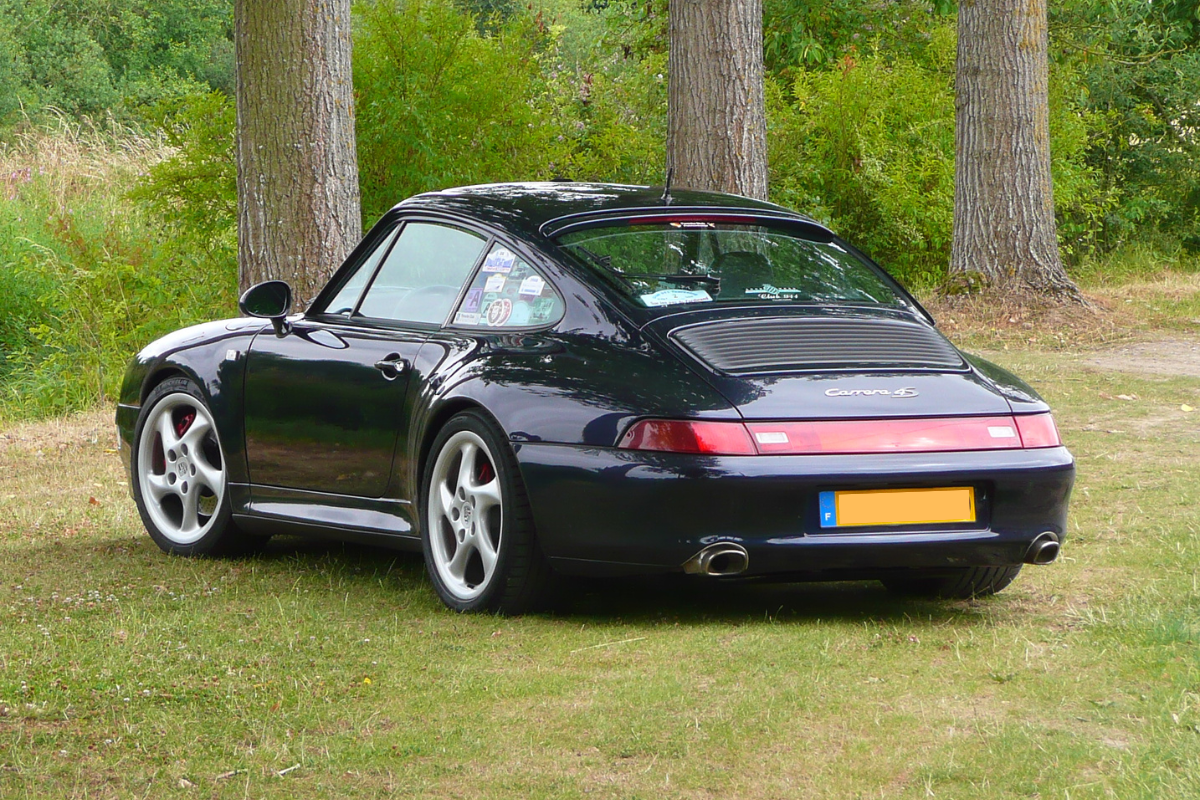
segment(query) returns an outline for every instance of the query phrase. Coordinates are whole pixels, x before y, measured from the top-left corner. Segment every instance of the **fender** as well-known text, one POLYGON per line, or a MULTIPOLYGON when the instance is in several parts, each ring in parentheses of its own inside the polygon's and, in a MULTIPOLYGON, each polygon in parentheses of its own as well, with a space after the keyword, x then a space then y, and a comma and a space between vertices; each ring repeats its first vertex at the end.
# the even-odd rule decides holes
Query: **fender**
POLYGON ((128 367, 120 393, 116 416, 123 462, 129 471, 135 424, 143 401, 155 385, 173 374, 190 378, 198 384, 214 417, 231 483, 244 483, 248 481, 242 416, 245 355, 256 335, 270 324, 258 319, 235 318, 193 326, 177 331, 153 342, 137 354, 128 367))

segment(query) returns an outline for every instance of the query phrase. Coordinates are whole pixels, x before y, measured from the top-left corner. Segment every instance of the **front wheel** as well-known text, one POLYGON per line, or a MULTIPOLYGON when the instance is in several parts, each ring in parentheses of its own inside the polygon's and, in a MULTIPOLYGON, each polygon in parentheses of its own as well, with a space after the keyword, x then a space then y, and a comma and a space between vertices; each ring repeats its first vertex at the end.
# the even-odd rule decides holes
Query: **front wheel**
POLYGON ((436 436, 425 467, 422 497, 422 544, 427 568, 437 594, 448 607, 460 611, 491 611, 516 615, 532 609, 543 599, 551 577, 550 568, 538 545, 528 502, 511 449, 487 417, 475 410, 455 415, 436 436))
POLYGON ((1017 576, 1021 570, 1021 565, 993 567, 974 567, 935 571, 912 570, 902 576, 885 578, 881 581, 888 590, 900 594, 917 597, 930 597, 950 599, 966 599, 995 594, 1008 586, 1017 576))
POLYGON ((165 552, 182 555, 239 554, 253 549, 266 540, 244 534, 233 524, 227 488, 226 464, 213 417, 197 384, 187 378, 171 378, 159 384, 149 393, 136 425, 132 451, 133 494, 141 518, 152 539, 165 552))

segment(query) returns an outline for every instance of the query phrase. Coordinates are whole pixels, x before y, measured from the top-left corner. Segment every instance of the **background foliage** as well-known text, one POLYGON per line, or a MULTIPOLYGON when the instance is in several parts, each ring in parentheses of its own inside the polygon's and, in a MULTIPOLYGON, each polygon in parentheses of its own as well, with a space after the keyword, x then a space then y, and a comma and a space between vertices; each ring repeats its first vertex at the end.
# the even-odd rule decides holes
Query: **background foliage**
MULTIPOLYGON (((181 324, 233 313, 236 218, 231 0, 0 0, 0 338, 0 415, 32 415, 79 407, 112 394, 128 355, 157 334, 181 324)), ((661 183, 666 125, 666 0, 360 0, 353 13, 357 126, 365 224, 410 194, 454 184, 552 178, 661 183)), ((925 292, 945 280, 952 226, 955 5, 951 0, 764 0, 764 24, 772 198, 827 222, 917 289, 925 292)), ((1194 88, 1200 85, 1200 0, 1059 0, 1051 8, 1053 174, 1061 243, 1071 271, 1088 281, 1193 264, 1200 244, 1200 180, 1194 88)))

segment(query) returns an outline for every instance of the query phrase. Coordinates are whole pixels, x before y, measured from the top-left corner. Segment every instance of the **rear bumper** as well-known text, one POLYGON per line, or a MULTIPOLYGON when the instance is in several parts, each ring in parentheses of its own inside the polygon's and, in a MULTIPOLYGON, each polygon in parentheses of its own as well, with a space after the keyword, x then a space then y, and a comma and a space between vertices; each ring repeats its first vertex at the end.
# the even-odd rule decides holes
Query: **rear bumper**
POLYGON ((542 547, 560 570, 570 573, 611 574, 676 571, 702 547, 720 541, 738 542, 750 553, 748 575, 831 573, 846 577, 879 575, 895 569, 1021 564, 1032 541, 1044 531, 1065 539, 1067 508, 1075 471, 1071 454, 1063 447, 1034 450, 856 456, 786 456, 718 457, 652 453, 564 445, 522 444, 516 449, 542 547), (819 528, 818 493, 827 490, 953 486, 975 486, 979 518, 976 524, 863 529, 843 533, 819 528))

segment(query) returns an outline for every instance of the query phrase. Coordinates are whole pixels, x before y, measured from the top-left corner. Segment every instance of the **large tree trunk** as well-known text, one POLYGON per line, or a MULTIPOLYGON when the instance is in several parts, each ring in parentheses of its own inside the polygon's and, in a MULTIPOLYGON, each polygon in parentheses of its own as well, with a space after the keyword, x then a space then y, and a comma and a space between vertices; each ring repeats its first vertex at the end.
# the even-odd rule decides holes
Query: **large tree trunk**
POLYGON ((1051 180, 1048 101, 1048 37, 1046 0, 967 0, 959 4, 956 97, 956 158, 954 222, 951 271, 981 273, 997 288, 1079 298, 1078 290, 1067 276, 1058 249, 1051 180))
POLYGON ((270 278, 288 280, 300 304, 308 303, 361 237, 360 195, 355 142, 351 64, 350 0, 236 0, 238 219, 240 289, 270 278))
POLYGON ((768 188, 761 0, 670 0, 669 11, 668 125, 667 160, 675 186, 701 190, 723 191, 766 200, 768 188))

